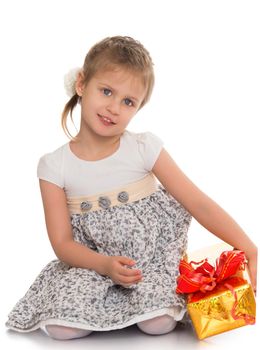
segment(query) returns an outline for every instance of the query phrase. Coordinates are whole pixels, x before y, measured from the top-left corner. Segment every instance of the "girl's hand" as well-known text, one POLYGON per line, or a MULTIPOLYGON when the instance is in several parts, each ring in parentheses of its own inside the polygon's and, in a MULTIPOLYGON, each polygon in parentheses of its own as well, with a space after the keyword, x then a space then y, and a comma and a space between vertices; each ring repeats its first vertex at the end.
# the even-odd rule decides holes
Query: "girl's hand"
POLYGON ((106 267, 106 275, 110 277, 115 283, 121 285, 125 287, 128 287, 141 281, 142 279, 141 271, 137 269, 132 269, 126 266, 134 266, 135 262, 131 259, 127 257, 121 256, 108 256, 106 267))
POLYGON ((248 258, 248 268, 251 281, 252 287, 256 295, 257 281, 257 253, 249 257, 248 258))

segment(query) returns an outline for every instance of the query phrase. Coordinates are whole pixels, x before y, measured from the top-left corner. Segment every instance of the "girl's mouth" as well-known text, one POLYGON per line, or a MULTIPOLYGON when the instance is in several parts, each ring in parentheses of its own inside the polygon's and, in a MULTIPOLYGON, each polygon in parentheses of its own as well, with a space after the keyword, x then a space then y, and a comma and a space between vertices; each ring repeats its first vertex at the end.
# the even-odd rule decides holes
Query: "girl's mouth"
POLYGON ((98 117, 101 119, 102 123, 108 126, 109 125, 115 125, 115 124, 110 118, 103 116, 99 114, 98 113, 98 117))

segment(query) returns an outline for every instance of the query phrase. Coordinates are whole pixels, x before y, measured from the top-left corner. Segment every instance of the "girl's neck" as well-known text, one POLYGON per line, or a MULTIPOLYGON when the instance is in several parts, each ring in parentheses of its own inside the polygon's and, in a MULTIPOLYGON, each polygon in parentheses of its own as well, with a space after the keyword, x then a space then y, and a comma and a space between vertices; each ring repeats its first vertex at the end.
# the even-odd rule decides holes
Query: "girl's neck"
POLYGON ((110 136, 106 136, 92 135, 94 134, 84 132, 80 130, 75 140, 76 141, 70 141, 70 145, 72 150, 75 154, 81 158, 88 160, 96 160, 104 158, 109 156, 115 152, 119 148, 121 135, 110 136))

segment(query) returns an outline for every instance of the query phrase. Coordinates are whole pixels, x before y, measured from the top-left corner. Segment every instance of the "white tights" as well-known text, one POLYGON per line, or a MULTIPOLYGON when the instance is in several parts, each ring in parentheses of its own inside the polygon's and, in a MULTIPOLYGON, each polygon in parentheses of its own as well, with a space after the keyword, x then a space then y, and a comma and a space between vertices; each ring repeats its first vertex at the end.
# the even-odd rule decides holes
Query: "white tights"
MULTIPOLYGON (((137 323, 138 328, 143 332, 147 334, 154 335, 159 335, 168 333, 172 331, 175 327, 177 322, 170 316, 166 315, 163 315, 137 323)), ((55 339, 60 340, 66 340, 80 338, 88 336, 93 331, 74 328, 69 327, 54 325, 48 325, 44 329, 48 336, 55 339)))
POLYGON ((160 335, 168 333, 172 331, 175 327, 177 323, 173 317, 167 315, 163 315, 137 323, 138 328, 142 331, 147 334, 154 335, 160 335))
POLYGON ((78 329, 80 328, 74 328, 56 325, 47 325, 44 330, 46 334, 52 338, 59 340, 66 340, 80 338, 84 337, 93 332, 89 330, 78 329))

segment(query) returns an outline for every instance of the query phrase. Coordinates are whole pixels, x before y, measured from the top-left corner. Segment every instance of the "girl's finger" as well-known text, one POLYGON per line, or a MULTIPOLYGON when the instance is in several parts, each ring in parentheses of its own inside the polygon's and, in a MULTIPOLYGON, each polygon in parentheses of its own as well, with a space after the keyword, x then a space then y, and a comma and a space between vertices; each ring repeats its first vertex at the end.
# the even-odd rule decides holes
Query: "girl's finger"
POLYGON ((118 260, 121 264, 130 266, 134 266, 136 262, 134 260, 127 257, 121 256, 120 257, 119 255, 118 260))
POLYGON ((256 295, 257 274, 256 269, 253 264, 249 261, 248 266, 248 271, 247 271, 249 275, 250 281, 253 289, 256 295))
POLYGON ((142 279, 142 276, 134 277, 130 277, 120 276, 119 278, 121 283, 126 284, 130 284, 137 283, 139 280, 139 283, 142 279))
POLYGON ((134 276, 141 275, 141 271, 137 269, 132 269, 125 267, 121 267, 118 271, 118 273, 122 276, 134 276))

